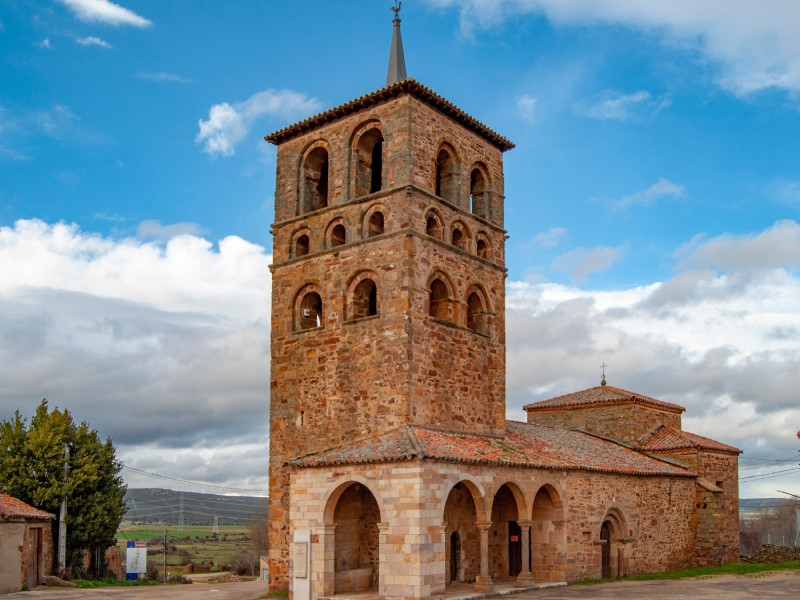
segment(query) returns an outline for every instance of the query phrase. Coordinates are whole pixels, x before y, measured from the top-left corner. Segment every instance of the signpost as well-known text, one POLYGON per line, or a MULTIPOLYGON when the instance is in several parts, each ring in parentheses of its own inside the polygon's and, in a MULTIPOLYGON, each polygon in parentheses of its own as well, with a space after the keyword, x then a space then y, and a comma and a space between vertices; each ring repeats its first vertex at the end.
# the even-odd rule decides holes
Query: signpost
POLYGON ((145 541, 139 541, 127 540, 126 561, 126 580, 134 580, 143 579, 146 575, 147 547, 145 541))

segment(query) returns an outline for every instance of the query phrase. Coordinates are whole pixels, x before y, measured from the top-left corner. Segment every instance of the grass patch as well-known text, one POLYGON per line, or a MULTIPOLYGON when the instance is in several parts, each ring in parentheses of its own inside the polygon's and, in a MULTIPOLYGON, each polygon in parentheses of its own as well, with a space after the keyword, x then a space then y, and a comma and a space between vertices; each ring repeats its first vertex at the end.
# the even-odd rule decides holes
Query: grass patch
POLYGON ((159 585, 161 584, 153 581, 135 580, 120 580, 113 578, 103 578, 105 579, 93 580, 84 580, 80 579, 74 581, 77 588, 95 588, 113 586, 136 586, 159 585))
MULTIPOLYGON (((781 563, 759 563, 755 564, 749 563, 733 562, 720 566, 698 567, 688 569, 645 574, 626 577, 620 580, 640 581, 651 580, 669 580, 727 574, 738 575, 743 575, 784 570, 800 570, 800 561, 790 561, 781 563)), ((620 581, 615 579, 584 579, 574 583, 578 585, 582 585, 620 581)))

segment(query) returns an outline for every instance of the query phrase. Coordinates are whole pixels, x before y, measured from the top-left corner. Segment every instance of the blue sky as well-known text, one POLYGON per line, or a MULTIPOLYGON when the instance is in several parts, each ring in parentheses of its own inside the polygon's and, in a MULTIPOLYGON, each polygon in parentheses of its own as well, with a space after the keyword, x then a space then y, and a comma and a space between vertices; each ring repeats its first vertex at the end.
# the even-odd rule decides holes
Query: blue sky
MULTIPOLYGON (((31 413, 42 396, 113 437, 127 466, 167 476, 230 488, 266 489, 269 263, 275 155, 264 134, 383 86, 391 34, 391 1, 210 2, 71 0, 33 1, 0 0, 0 381, 0 416, 31 413)), ((800 493, 800 471, 778 473, 797 456, 800 409, 795 391, 800 371, 800 47, 800 5, 792 0, 720 3, 533 0, 405 0, 401 15, 408 73, 517 144, 506 156, 506 224, 508 231, 508 413, 522 419, 521 404, 596 385, 604 361, 610 384, 687 406, 685 428, 743 448, 742 495, 775 497, 775 488, 800 493)), ((126 470, 131 485, 158 485, 160 481, 126 470)))

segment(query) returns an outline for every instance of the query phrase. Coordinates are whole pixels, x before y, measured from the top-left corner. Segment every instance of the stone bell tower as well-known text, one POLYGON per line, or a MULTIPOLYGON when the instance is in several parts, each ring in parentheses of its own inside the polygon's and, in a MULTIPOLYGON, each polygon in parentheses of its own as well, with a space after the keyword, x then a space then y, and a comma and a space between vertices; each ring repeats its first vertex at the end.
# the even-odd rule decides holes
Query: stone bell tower
POLYGON ((265 140, 277 145, 277 174, 273 233, 270 428, 270 580, 272 589, 286 588, 288 572, 289 460, 410 424, 433 424, 450 430, 500 436, 505 428, 505 372, 503 174, 502 153, 514 145, 426 87, 406 77, 398 20, 396 16, 386 87, 268 135, 265 140))

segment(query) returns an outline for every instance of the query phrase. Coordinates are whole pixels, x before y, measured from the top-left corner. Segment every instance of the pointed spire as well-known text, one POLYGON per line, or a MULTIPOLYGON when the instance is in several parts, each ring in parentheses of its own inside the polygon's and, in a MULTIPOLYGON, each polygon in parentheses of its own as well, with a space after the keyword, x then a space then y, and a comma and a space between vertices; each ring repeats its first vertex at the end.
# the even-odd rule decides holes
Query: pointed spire
POLYGON ((393 30, 388 67, 387 73, 386 84, 388 86, 407 78, 404 56, 401 34, 399 13, 403 2, 395 0, 395 6, 391 8, 395 15, 393 21, 393 30))

